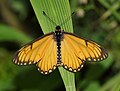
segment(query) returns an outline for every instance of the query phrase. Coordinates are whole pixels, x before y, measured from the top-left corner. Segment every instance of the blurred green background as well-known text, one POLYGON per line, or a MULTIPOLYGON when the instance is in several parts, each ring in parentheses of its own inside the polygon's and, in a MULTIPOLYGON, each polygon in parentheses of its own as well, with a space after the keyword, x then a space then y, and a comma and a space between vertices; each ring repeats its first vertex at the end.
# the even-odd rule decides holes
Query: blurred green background
MULTIPOLYGON (((75 15, 72 17, 73 21, 74 33, 79 36, 93 40, 97 42, 103 46, 104 48, 108 50, 109 57, 105 60, 101 62, 95 63, 86 63, 82 70, 81 71, 76 73, 76 85, 77 91, 120 91, 120 36, 120 0, 70 0, 70 4, 71 8, 72 11, 76 11, 75 15)), ((65 88, 61 78, 58 70, 56 70, 50 74, 48 75, 43 75, 38 72, 37 69, 35 65, 25 66, 19 66, 12 64, 12 60, 16 51, 23 45, 28 42, 43 35, 43 33, 40 27, 33 10, 29 0, 0 0, 0 91, 65 91, 65 88)))

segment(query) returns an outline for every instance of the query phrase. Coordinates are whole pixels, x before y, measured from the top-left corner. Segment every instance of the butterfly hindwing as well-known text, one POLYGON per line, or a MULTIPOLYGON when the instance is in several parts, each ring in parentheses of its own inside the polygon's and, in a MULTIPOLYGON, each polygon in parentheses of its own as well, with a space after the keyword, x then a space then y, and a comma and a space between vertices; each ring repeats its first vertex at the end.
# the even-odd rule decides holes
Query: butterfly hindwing
POLYGON ((61 50, 62 60, 62 64, 64 68, 70 71, 75 72, 80 71, 80 70, 83 66, 84 65, 84 61, 83 61, 80 59, 78 57, 75 51, 72 51, 75 49, 70 49, 73 47, 69 46, 69 41, 66 40, 68 39, 64 39, 61 43, 61 50))
POLYGON ((27 44, 19 50, 16 54, 14 59, 13 60, 14 63, 20 65, 35 64, 37 65, 40 72, 44 74, 50 73, 50 72, 56 68, 57 61, 55 60, 57 59, 56 54, 57 50, 56 47, 56 43, 55 45, 53 37, 53 33, 53 32, 46 35, 42 36, 44 37, 39 38, 36 40, 27 44), (51 52, 52 50, 52 54, 50 54, 51 52))
POLYGON ((46 53, 45 53, 43 58, 37 63, 38 69, 41 73, 46 74, 50 73, 56 68, 57 64, 57 51, 56 42, 52 39, 50 43, 48 43, 48 47, 46 47, 46 53))

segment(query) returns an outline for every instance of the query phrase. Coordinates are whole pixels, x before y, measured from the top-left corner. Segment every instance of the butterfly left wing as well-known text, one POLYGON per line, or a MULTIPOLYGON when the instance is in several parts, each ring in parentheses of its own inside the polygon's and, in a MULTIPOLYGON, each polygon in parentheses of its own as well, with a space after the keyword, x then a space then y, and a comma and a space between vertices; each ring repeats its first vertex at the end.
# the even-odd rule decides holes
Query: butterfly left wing
POLYGON ((64 68, 70 70, 68 71, 76 72, 80 70, 83 66, 85 61, 100 61, 106 58, 107 58, 107 53, 101 46, 96 43, 92 41, 88 40, 78 37, 75 35, 71 33, 64 32, 64 36, 62 42, 61 40, 61 45, 62 59, 62 63, 64 68))
POLYGON ((44 74, 48 74, 49 73, 56 68, 57 60, 56 62, 57 57, 56 53, 57 51, 55 42, 53 38, 53 33, 53 32, 46 35, 42 36, 44 37, 39 38, 36 40, 32 42, 27 44, 18 51, 15 56, 13 60, 14 63, 20 65, 35 64, 37 65, 39 71, 44 74))

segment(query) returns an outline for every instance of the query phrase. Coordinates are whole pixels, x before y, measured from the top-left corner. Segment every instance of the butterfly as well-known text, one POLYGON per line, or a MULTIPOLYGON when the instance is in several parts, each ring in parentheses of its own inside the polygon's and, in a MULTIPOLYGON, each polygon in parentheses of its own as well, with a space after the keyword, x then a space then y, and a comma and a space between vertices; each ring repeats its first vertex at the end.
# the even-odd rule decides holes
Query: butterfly
POLYGON ((16 64, 21 65, 34 64, 38 67, 38 71, 39 71, 43 74, 48 74, 52 72, 52 71, 56 69, 57 68, 55 67, 62 66, 66 69, 72 72, 76 72, 80 71, 80 70, 83 66, 86 61, 93 62, 101 61, 102 60, 106 59, 108 55, 106 50, 103 48, 98 44, 97 43, 90 40, 85 39, 77 36, 72 33, 64 32, 61 28, 60 26, 56 26, 56 28, 55 32, 52 32, 45 35, 29 43, 24 46, 16 53, 14 58, 13 61, 16 64))

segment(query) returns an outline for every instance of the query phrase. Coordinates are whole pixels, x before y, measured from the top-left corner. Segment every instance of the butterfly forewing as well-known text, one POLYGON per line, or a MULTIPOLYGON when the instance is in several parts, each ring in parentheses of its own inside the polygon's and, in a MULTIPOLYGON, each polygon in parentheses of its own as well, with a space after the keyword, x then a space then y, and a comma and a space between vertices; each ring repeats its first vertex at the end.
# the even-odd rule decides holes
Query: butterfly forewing
POLYGON ((66 33, 66 31, 64 35, 64 40, 66 40, 67 41, 70 48, 74 53, 75 51, 75 53, 79 59, 83 60, 84 61, 100 61, 106 58, 107 58, 107 53, 101 46, 96 43, 92 41, 88 40, 78 37, 77 36, 70 33, 66 33))

